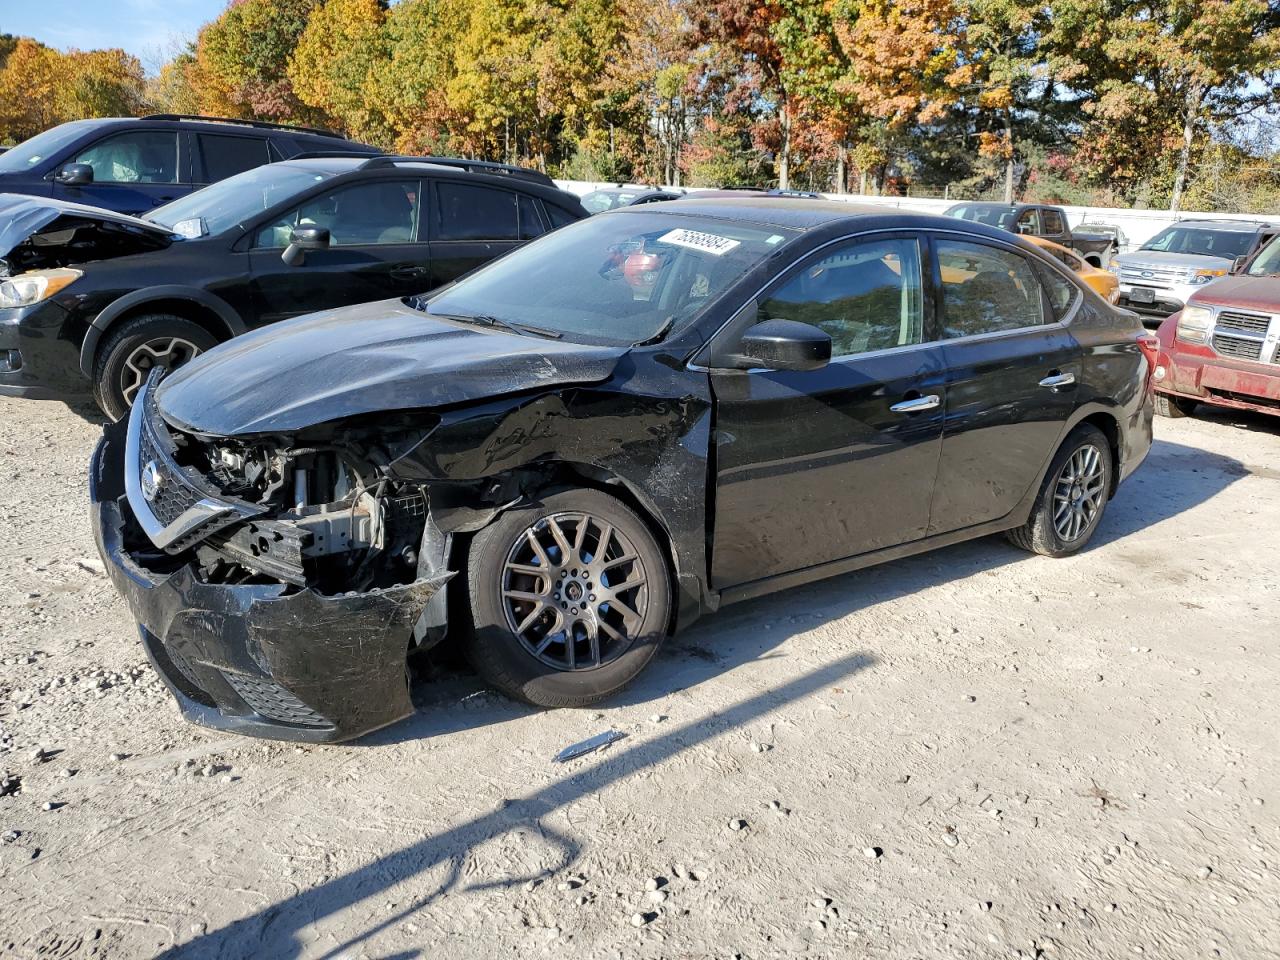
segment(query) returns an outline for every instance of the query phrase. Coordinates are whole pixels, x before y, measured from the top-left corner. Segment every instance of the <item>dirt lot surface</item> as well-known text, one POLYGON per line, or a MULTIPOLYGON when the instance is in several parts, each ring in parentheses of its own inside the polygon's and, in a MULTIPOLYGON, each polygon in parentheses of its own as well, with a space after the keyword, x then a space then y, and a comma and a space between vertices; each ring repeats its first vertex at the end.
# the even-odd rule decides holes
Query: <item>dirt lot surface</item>
POLYGON ((674 640, 632 691, 597 710, 538 712, 505 701, 446 660, 416 686, 417 716, 354 746, 297 748, 206 732, 184 723, 145 660, 125 609, 102 574, 86 521, 85 463, 98 430, 59 406, 0 400, 0 774, 0 955, 24 957, 689 957, 1280 957, 1280 422, 1245 415, 1159 422, 1152 457, 1112 504, 1091 550, 1067 561, 1030 557, 992 538, 729 608, 674 640), (627 736, 607 751, 557 766, 549 759, 565 745, 611 727, 627 736))

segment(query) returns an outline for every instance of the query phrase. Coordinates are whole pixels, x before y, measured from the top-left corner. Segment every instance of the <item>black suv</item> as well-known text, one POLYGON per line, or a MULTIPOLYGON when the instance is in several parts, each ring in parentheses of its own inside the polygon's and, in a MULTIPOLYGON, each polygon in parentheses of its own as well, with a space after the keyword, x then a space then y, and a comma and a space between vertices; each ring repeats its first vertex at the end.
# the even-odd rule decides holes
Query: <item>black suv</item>
POLYGON ((328 130, 262 122, 158 113, 140 118, 103 118, 74 121, 58 125, 5 151, 0 157, 0 192, 20 193, 87 204, 126 213, 139 214, 242 171, 312 151, 340 151, 370 155, 380 152, 374 147, 354 142, 328 130))
POLYGON ((516 167, 453 158, 307 156, 252 169, 153 211, 146 220, 59 201, 0 194, 0 395, 73 401, 91 394, 110 417, 122 417, 148 370, 157 365, 174 368, 217 343, 255 327, 328 308, 424 292, 448 283, 534 237, 588 215, 576 197, 557 188, 547 175, 516 167))

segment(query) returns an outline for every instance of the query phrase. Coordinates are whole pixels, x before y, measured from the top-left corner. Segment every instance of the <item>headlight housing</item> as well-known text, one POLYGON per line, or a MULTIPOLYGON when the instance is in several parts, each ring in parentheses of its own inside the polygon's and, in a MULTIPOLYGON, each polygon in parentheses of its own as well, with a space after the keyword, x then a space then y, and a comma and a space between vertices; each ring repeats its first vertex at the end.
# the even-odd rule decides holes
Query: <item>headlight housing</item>
POLYGON ((1190 343, 1206 343, 1208 339, 1208 332, 1213 320, 1213 310, 1199 306, 1189 305, 1184 307, 1178 320, 1176 328, 1176 338, 1190 343))
POLYGON ((0 308, 10 308, 30 305, 41 302, 57 293, 82 276, 82 271, 66 268, 31 271, 0 280, 0 308))
POLYGON ((1204 285, 1219 277, 1227 275, 1229 271, 1226 269, 1201 269, 1196 271, 1190 279, 1190 282, 1195 285, 1204 285))

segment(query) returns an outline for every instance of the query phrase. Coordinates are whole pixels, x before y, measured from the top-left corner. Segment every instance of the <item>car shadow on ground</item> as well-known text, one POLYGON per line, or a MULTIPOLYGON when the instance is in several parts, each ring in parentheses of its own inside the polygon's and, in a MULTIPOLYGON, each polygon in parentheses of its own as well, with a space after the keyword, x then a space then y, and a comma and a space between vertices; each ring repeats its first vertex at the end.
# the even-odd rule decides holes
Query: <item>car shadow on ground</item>
MULTIPOLYGON (((493 811, 422 839, 162 954, 163 958, 266 956, 291 959, 304 951, 300 931, 445 864, 450 872, 436 889, 323 955, 334 958, 367 942, 450 893, 512 886, 547 877, 572 867, 580 852, 577 842, 548 825, 548 816, 592 794, 664 762, 693 747, 830 686, 847 685, 876 662, 874 654, 859 651, 846 654, 775 687, 683 725, 673 725, 644 740, 623 741, 598 758, 589 757, 566 769, 566 776, 525 796, 503 800, 493 811), (475 847, 510 830, 538 830, 559 852, 559 862, 534 876, 505 876, 482 884, 464 883, 459 872, 475 847)), ((727 608, 673 639, 634 685, 607 708, 656 702, 761 658, 788 655, 776 649, 786 640, 832 620, 890 602, 919 589, 963 579, 1028 559, 1000 537, 989 537, 823 581, 727 608)), ((1166 441, 1157 441, 1144 468, 1118 492, 1090 549, 1116 541, 1190 510, 1254 471, 1234 459, 1166 441)), ((371 746, 402 742, 517 720, 535 711, 487 693, 476 677, 452 669, 438 684, 415 689, 419 710, 412 719, 359 742, 371 746)), ((948 628, 948 612, 940 609, 936 629, 948 628)))

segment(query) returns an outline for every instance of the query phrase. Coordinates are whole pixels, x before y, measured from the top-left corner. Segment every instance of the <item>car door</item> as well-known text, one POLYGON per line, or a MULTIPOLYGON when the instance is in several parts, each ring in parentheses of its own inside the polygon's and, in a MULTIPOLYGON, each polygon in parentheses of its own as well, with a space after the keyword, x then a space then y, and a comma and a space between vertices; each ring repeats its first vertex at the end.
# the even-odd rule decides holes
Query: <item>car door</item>
POLYGON ((712 368, 710 375, 715 402, 713 585, 721 589, 916 539, 925 534, 941 438, 944 371, 940 347, 934 335, 926 251, 918 236, 899 234, 829 244, 785 274, 716 339, 732 338, 729 349, 752 324, 772 318, 812 323, 833 337, 833 358, 824 368, 805 372, 712 368))
POLYGON ((129 214, 141 214, 191 191, 189 176, 183 174, 183 161, 179 149, 180 139, 177 130, 132 130, 106 136, 76 151, 68 162, 88 164, 93 170, 93 182, 82 186, 54 184, 54 196, 75 202, 102 207, 129 214))
POLYGON ((268 323, 332 307, 416 294, 429 289, 429 245, 419 240, 422 189, 418 178, 379 179, 325 189, 252 231, 250 255, 251 288, 257 323, 268 323), (330 248, 306 252, 303 263, 291 266, 280 259, 296 226, 315 226, 330 230, 330 248))
POLYGON ((514 191, 483 184, 440 179, 434 182, 432 210, 430 216, 431 287, 444 285, 522 244, 522 233, 528 237, 542 232, 545 228, 532 200, 514 191))
POLYGON ((1065 278, 1055 274, 1056 299, 1049 297, 1039 268, 1013 247, 993 241, 938 235, 935 240, 947 403, 929 533, 942 533, 1001 518, 1013 510, 1040 476, 1075 406, 1083 352, 1064 321, 1081 299, 1077 287, 1065 278))

